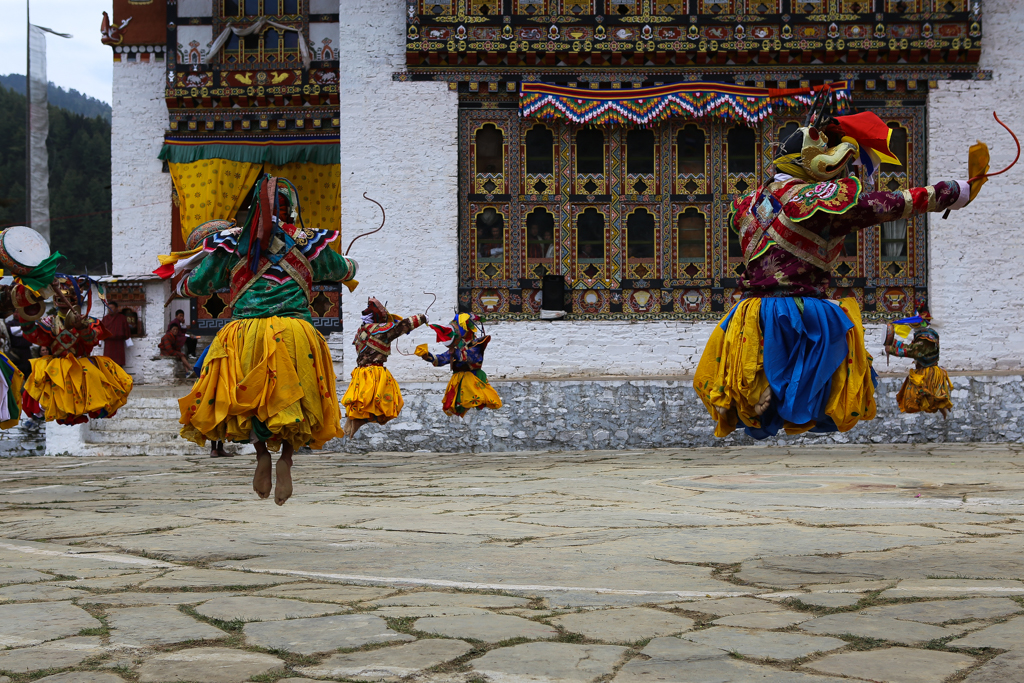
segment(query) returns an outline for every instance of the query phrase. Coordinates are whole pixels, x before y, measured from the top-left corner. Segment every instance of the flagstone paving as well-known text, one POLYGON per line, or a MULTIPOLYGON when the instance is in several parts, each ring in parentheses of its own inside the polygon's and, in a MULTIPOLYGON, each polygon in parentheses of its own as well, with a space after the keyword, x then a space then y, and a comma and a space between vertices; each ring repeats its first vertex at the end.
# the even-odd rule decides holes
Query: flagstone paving
POLYGON ((1017 445, 949 444, 709 449, 571 453, 296 455, 296 496, 282 508, 251 493, 252 462, 244 458, 223 462, 191 457, 32 458, 0 459, 0 683, 213 683, 406 680, 412 683, 744 683, 834 683, 855 681, 1005 683, 1024 681, 1024 449, 1017 445))

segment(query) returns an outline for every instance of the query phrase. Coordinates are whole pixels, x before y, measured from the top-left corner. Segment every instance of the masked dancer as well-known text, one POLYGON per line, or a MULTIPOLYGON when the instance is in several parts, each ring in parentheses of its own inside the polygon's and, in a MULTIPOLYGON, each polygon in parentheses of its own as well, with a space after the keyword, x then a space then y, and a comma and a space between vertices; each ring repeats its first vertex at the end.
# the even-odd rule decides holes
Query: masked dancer
POLYGON ((448 351, 437 355, 429 353, 425 343, 417 347, 415 354, 436 367, 449 366, 453 374, 447 386, 443 399, 443 411, 450 416, 464 417, 472 409, 498 409, 502 407, 501 398, 487 380, 487 375, 482 369, 484 353, 491 340, 489 335, 477 337, 479 330, 475 317, 463 312, 455 317, 450 327, 431 325, 437 334, 438 342, 448 342, 448 351))
POLYGON ((897 396, 900 411, 904 413, 941 412, 945 419, 952 408, 952 385, 946 371, 938 365, 940 348, 939 333, 930 325, 931 317, 927 309, 920 309, 915 316, 898 320, 888 325, 885 347, 886 354, 915 359, 915 367, 910 370, 897 396))
POLYGON ((782 142, 774 165, 777 172, 769 183, 736 200, 733 228, 738 232, 746 269, 740 281, 742 298, 713 330, 696 373, 693 385, 716 423, 715 436, 725 437, 740 425, 755 439, 767 438, 782 429, 788 433, 848 431, 860 420, 873 420, 875 412, 873 360, 866 350, 860 309, 854 297, 833 301, 826 299, 833 263, 840 254, 846 234, 920 213, 963 208, 971 197, 967 181, 942 181, 935 185, 899 191, 864 191, 860 179, 850 176, 849 165, 854 159, 875 166, 877 162, 900 163, 888 149, 890 129, 870 111, 831 119, 817 102, 806 124, 782 142))
POLYGON ((26 380, 22 400, 23 409, 31 416, 66 425, 80 424, 93 419, 111 417, 126 403, 133 384, 132 378, 118 364, 108 357, 91 355, 93 350, 108 334, 100 321, 81 312, 81 307, 88 302, 89 279, 57 274, 51 286, 56 313, 52 316, 42 316, 42 307, 29 301, 27 306, 16 305, 23 337, 28 341, 43 348, 44 354, 31 360, 31 374, 26 380))
POLYGON ((357 367, 352 371, 350 383, 342 401, 346 411, 345 435, 351 438, 367 421, 385 424, 399 415, 404 405, 399 386, 385 365, 390 354, 392 341, 427 323, 426 314, 418 314, 406 318, 390 313, 379 300, 370 296, 367 306, 362 312, 363 319, 353 342, 357 353, 357 367))
POLYGON ((332 250, 329 244, 340 237, 337 231, 304 228, 296 190, 287 179, 265 176, 256 183, 251 211, 239 235, 228 229, 207 236, 202 248, 206 255, 178 284, 178 293, 185 298, 208 294, 229 287, 233 319, 220 330, 206 353, 200 376, 189 395, 180 400, 182 436, 202 446, 208 440, 254 443, 258 459, 252 487, 261 498, 268 498, 273 488, 275 502, 282 506, 292 494, 291 466, 294 449, 306 446, 319 450, 327 440, 340 436, 340 417, 332 359, 324 338, 313 328, 310 308, 315 282, 346 282, 354 278, 358 264, 332 250), (276 467, 277 481, 273 487, 271 451, 281 451, 276 467))

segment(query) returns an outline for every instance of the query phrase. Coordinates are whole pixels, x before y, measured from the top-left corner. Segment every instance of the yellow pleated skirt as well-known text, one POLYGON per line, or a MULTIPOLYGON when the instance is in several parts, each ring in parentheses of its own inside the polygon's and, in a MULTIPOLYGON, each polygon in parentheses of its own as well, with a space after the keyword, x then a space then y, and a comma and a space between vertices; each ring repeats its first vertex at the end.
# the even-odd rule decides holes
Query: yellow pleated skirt
POLYGON ((485 380, 480 379, 473 371, 460 371, 453 374, 446 388, 443 400, 443 411, 450 416, 456 415, 462 417, 472 408, 483 409, 483 408, 498 409, 502 407, 502 402, 500 397, 491 385, 485 380))
POLYGON ((0 429, 8 429, 17 425, 20 419, 20 408, 22 392, 24 384, 24 375, 10 360, 6 355, 0 352, 0 374, 2 374, 5 389, 0 396, 0 405, 6 406, 7 419, 0 418, 0 429))
POLYGON ((342 399, 346 412, 346 417, 358 420, 369 420, 382 425, 398 416, 404 406, 404 402, 399 386, 387 368, 376 366, 356 367, 351 374, 351 380, 347 390, 342 399))
MULTIPOLYGON (((769 385, 764 369, 763 336, 760 323, 761 298, 751 298, 739 301, 727 328, 723 330, 721 324, 716 325, 695 373, 694 387, 715 423, 715 437, 725 437, 737 428, 738 423, 761 428, 761 419, 753 412, 762 393, 769 385)), ((844 298, 837 302, 854 326, 846 332, 847 356, 844 363, 833 373, 825 412, 834 422, 839 432, 849 431, 859 420, 872 420, 877 412, 871 373, 872 357, 866 352, 861 312, 855 298, 844 298)), ((794 424, 786 421, 783 430, 789 434, 798 434, 814 429, 815 423, 794 424)))
POLYGON ((300 319, 269 317, 232 321, 219 331, 207 353, 201 374, 188 396, 179 400, 182 427, 181 436, 202 446, 208 440, 246 442, 255 439, 277 451, 285 440, 294 447, 321 448, 326 441, 341 436, 339 408, 332 360, 324 338, 308 323, 300 319))
POLYGON ((901 413, 916 413, 920 412, 935 413, 942 409, 948 410, 952 408, 951 396, 952 386, 949 377, 945 370, 937 366, 932 366, 920 369, 911 369, 900 390, 897 395, 897 400, 901 413))
POLYGON ((33 401, 45 416, 45 420, 69 424, 85 422, 90 418, 111 417, 127 402, 133 383, 131 376, 109 358, 101 356, 88 356, 83 358, 46 356, 30 360, 32 371, 23 388, 31 401, 24 400, 27 409, 33 401))

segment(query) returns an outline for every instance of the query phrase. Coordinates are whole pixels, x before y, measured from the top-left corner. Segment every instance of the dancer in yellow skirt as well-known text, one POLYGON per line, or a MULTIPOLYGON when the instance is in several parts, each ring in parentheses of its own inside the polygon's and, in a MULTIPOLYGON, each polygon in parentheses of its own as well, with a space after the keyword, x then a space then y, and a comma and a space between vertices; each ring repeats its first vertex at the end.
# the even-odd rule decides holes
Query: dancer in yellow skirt
POLYGON ((389 370, 384 366, 391 352, 391 342, 428 322, 424 313, 405 318, 389 313, 383 303, 373 297, 369 297, 367 308, 362 311, 363 321, 357 332, 353 343, 357 352, 357 367, 352 371, 350 383, 342 401, 346 410, 345 435, 351 438, 367 421, 384 424, 398 416, 404 405, 400 389, 389 370))
POLYGON ((438 341, 450 341, 448 351, 438 355, 430 354, 425 343, 417 347, 416 354, 436 367, 451 365, 453 375, 446 388, 443 400, 443 411, 450 416, 464 417, 470 409, 499 409, 502 405, 501 398, 487 380, 486 373, 481 369, 485 350, 491 339, 490 335, 477 338, 478 327, 470 314, 462 313, 453 320, 451 328, 435 325, 430 325, 438 335, 438 341))
POLYGON ((885 347, 889 355, 915 359, 915 367, 911 369, 897 396, 897 400, 901 413, 925 412, 930 413, 941 412, 945 419, 952 408, 951 396, 952 386, 946 371, 938 366, 940 348, 939 335, 929 324, 931 317, 926 309, 920 309, 917 315, 889 323, 885 347), (912 341, 908 342, 896 335, 896 326, 906 325, 913 333, 912 341))
POLYGON ((132 378, 118 365, 107 357, 90 355, 92 351, 107 335, 99 320, 81 314, 80 310, 85 298, 81 290, 89 286, 88 280, 80 283, 75 277, 58 275, 52 285, 57 314, 52 317, 37 317, 35 313, 41 313, 40 304, 30 304, 31 312, 21 305, 17 308, 23 336, 26 340, 43 348, 46 354, 31 360, 32 371, 24 386, 22 405, 26 413, 65 425, 81 424, 91 419, 111 417, 126 403, 133 384, 132 378))
POLYGON ((308 229, 302 226, 298 195, 289 181, 268 176, 257 181, 251 212, 239 235, 231 229, 207 236, 202 248, 209 253, 177 286, 180 294, 189 298, 229 287, 234 319, 219 331, 204 360, 200 376, 189 395, 179 401, 181 412, 181 436, 202 446, 206 440, 252 442, 257 450, 257 466, 252 485, 260 498, 269 498, 273 486, 271 452, 280 450, 276 471, 275 503, 282 505, 292 494, 291 466, 294 449, 306 446, 319 450, 327 440, 340 436, 340 416, 331 355, 323 337, 313 328, 310 310, 313 282, 351 282, 358 264, 332 250, 328 244, 338 238, 338 231, 308 229))
POLYGON ((899 164, 887 146, 891 130, 872 112, 829 118, 829 91, 823 91, 805 125, 780 142, 773 180, 736 200, 733 227, 739 235, 745 266, 739 285, 742 298, 714 329, 695 374, 694 388, 715 421, 715 436, 724 437, 741 425, 752 438, 765 439, 783 430, 787 433, 848 431, 859 421, 875 418, 874 373, 866 350, 860 309, 855 299, 829 300, 831 273, 848 234, 889 221, 905 219, 914 214, 962 208, 972 199, 969 182, 950 181, 898 191, 864 191, 861 178, 848 176, 851 161, 864 164, 869 179, 882 161, 899 164))

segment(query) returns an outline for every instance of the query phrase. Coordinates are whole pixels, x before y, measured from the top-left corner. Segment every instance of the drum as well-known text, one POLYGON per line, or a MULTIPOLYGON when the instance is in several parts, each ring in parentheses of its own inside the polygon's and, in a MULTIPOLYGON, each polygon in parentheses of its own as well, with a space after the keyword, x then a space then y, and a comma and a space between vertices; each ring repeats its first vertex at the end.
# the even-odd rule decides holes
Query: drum
POLYGON ((190 251, 197 248, 202 245, 209 236, 234 227, 236 223, 232 220, 216 219, 204 223, 196 227, 189 235, 186 241, 186 249, 190 251))
POLYGON ((0 266, 16 275, 23 276, 29 275, 34 268, 39 265, 50 256, 50 248, 44 237, 36 231, 28 227, 22 226, 13 226, 0 231, 0 266))

